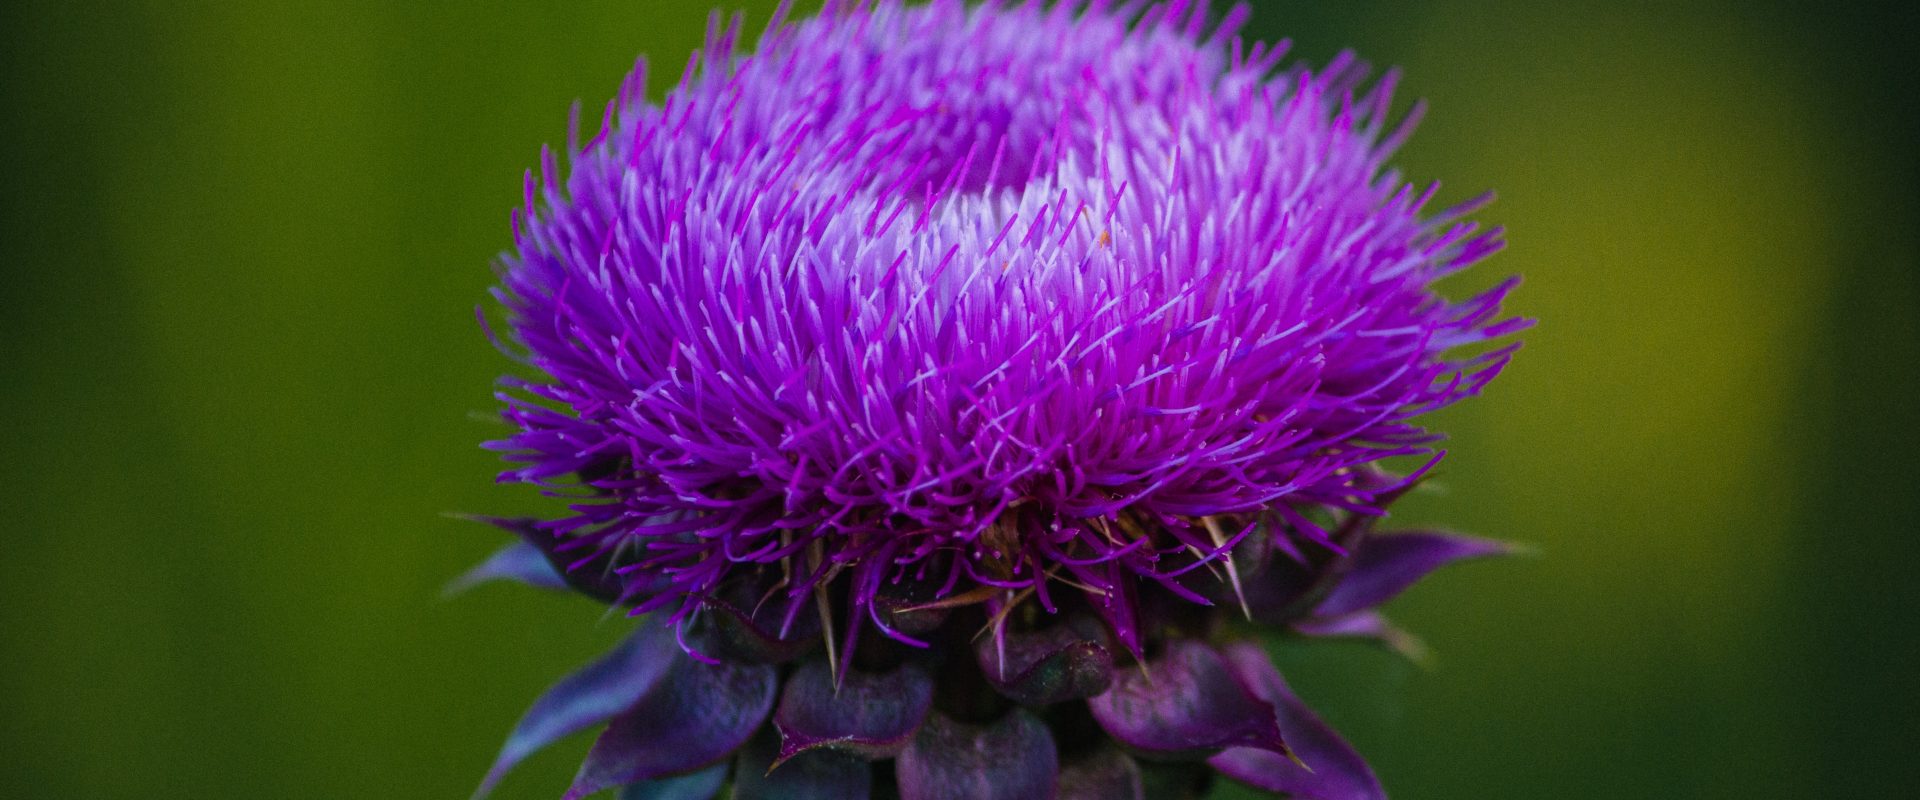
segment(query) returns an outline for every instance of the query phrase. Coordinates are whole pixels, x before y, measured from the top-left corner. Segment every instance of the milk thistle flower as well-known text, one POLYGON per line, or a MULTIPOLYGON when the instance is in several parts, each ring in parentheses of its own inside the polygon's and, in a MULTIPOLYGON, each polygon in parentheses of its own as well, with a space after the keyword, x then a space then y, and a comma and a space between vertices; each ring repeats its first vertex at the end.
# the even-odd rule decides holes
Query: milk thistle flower
POLYGON ((903 3, 875 0, 788 25, 780 13, 750 55, 740 49, 740 20, 718 24, 661 105, 646 100, 644 63, 607 107, 599 133, 529 176, 499 288, 514 351, 539 377, 505 381, 507 482, 531 483, 570 500, 555 519, 492 520, 521 538, 466 579, 510 578, 578 592, 642 618, 620 648, 553 687, 521 720, 482 787, 555 738, 605 724, 566 798, 618 788, 629 798, 900 798, 904 800, 1196 798, 1216 774, 1283 795, 1338 800, 1384 796, 1365 762, 1298 700, 1248 633, 1264 626, 1303 636, 1358 636, 1411 646, 1374 608, 1440 565, 1503 551, 1499 544, 1434 532, 1374 533, 1373 522, 1440 457, 1419 416, 1477 392, 1506 365, 1513 345, 1453 356, 1525 326, 1499 313, 1512 282, 1456 303, 1430 285, 1499 248, 1500 237, 1466 218, 1480 203, 1428 215, 1428 197, 1385 167, 1417 115, 1389 120, 1392 73, 1374 82, 1350 55, 1317 70, 1282 66, 1284 48, 1241 41, 1242 6, 1216 20, 1205 2, 903 3), (1425 465, 1404 476, 1381 467, 1394 456, 1425 465))

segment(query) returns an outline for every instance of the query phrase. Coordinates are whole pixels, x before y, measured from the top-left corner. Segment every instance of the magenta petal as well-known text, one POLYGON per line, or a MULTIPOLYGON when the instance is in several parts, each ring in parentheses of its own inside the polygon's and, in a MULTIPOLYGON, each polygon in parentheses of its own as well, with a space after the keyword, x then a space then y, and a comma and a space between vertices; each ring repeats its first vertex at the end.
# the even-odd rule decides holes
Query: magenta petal
POLYGON ((773 735, 756 737, 742 750, 738 763, 732 800, 868 800, 872 786, 872 768, 867 762, 851 755, 828 751, 812 751, 775 762, 778 746, 773 735))
POLYGON ((622 789, 618 800, 714 800, 725 781, 730 764, 723 762, 703 770, 683 775, 630 784, 622 789))
POLYGON ((917 736, 898 758, 896 771, 901 800, 1050 800, 1055 797, 1059 759, 1052 736, 1046 726, 1028 712, 1016 709, 991 725, 982 726, 956 722, 937 712, 930 714, 917 736))
POLYGON ((1372 608, 1394 597, 1433 571, 1456 561, 1506 554, 1510 549, 1505 543, 1455 535, 1430 532, 1406 532, 1390 534, 1374 534, 1362 540, 1346 573, 1314 609, 1317 616, 1338 616, 1372 608))
POLYGON ((1140 766, 1129 756, 1111 747, 1103 747, 1094 753, 1063 765, 1059 774, 1057 800, 1144 800, 1144 789, 1140 766))
POLYGON ((803 663, 787 681, 772 721, 782 737, 778 758, 784 761, 806 751, 826 748, 873 760, 892 758, 905 748, 927 716, 932 701, 933 679, 922 667, 907 663, 885 674, 848 670, 836 692, 832 670, 823 658, 803 663))
POLYGON ((511 769, 529 755, 566 736, 613 718, 633 705, 658 685, 674 663, 686 660, 669 628, 646 619, 623 643, 602 658, 562 680, 542 695, 515 726, 475 796, 485 795, 511 769))
POLYGON ((1095 720, 1123 746, 1139 755, 1167 759, 1196 759, 1208 757, 1227 747, 1253 747, 1284 755, 1288 750, 1275 721, 1272 706, 1251 694, 1234 677, 1223 657, 1207 645, 1189 640, 1173 640, 1161 656, 1147 663, 1145 674, 1139 669, 1118 670, 1112 690, 1088 701, 1095 720))
POLYGON ((556 570, 538 548, 524 542, 518 542, 501 549, 488 558, 448 584, 444 593, 451 595, 461 593, 477 585, 498 580, 516 582, 544 589, 565 590, 569 587, 563 576, 556 570))
POLYGON ((1237 677, 1257 696, 1274 705, 1281 730, 1301 763, 1268 751, 1250 748, 1232 748, 1210 759, 1208 763, 1225 776, 1264 790, 1312 800, 1385 800, 1384 790, 1361 756, 1290 691, 1279 672, 1258 645, 1243 643, 1228 647, 1224 658, 1237 677))
POLYGON ((614 719, 595 742, 565 799, 576 800, 606 788, 678 774, 707 767, 739 748, 763 722, 772 706, 777 683, 776 668, 764 665, 706 664, 684 657, 677 660, 657 688, 614 719))

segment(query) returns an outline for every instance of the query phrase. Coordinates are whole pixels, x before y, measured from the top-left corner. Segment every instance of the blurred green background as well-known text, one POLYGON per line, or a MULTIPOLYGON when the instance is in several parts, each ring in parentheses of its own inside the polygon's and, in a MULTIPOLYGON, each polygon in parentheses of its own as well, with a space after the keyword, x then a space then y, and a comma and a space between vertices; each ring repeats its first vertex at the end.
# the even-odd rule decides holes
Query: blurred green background
MULTIPOLYGON (((546 4, 286 2, 11 2, 0 8, 5 174, 0 240, 5 540, 0 546, 0 796, 16 798, 465 798, 524 703, 620 630, 585 603, 497 586, 444 602, 441 585, 502 540, 443 511, 534 511, 538 498, 493 484, 491 379, 506 366, 474 324, 525 168, 563 129, 574 98, 596 109, 641 51, 671 77, 704 29, 705 6, 626 0, 546 4)), ((1757 2, 1614 3, 1450 2, 1258 2, 1254 33, 1292 37, 1313 62, 1351 45, 1377 64, 1400 64, 1434 110, 1398 163, 1415 179, 1447 178, 1446 199, 1496 187, 1503 199, 1482 217, 1510 226, 1511 248, 1454 288, 1524 273, 1515 311, 1542 319, 1518 361, 1485 397, 1445 413, 1455 438, 1439 491, 1416 497, 1405 516, 1538 544, 1542 558, 1458 569, 1398 600, 1394 612, 1438 652, 1430 670, 1357 646, 1282 652, 1290 676, 1368 754, 1397 798, 1888 797, 1920 787, 1915 645, 1920 283, 1916 253, 1915 11, 1896 5, 1757 2)), ((497 797, 554 798, 587 744, 580 738, 534 760, 497 797)))

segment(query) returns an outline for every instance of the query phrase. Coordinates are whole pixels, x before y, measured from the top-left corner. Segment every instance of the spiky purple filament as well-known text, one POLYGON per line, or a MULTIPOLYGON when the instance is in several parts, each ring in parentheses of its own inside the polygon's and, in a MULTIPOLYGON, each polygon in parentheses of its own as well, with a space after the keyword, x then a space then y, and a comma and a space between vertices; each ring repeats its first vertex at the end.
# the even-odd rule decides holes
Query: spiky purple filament
POLYGON ((587 489, 548 530, 585 563, 617 563, 630 604, 681 618, 751 565, 778 565, 788 621, 826 601, 829 584, 844 581, 844 647, 867 621, 897 640, 874 599, 901 580, 932 582, 937 598, 984 588, 995 611, 1066 589, 1085 592, 1130 649, 1139 649, 1132 602, 1143 581, 1205 604, 1179 581, 1264 526, 1333 545, 1312 518, 1323 507, 1370 513, 1395 486, 1360 468, 1389 456, 1437 455, 1415 417, 1476 392, 1505 365, 1511 346, 1461 360, 1443 354, 1516 331, 1524 323, 1498 318, 1510 282, 1459 304, 1434 294, 1431 283, 1499 248, 1499 235, 1461 218, 1478 203, 1422 219, 1433 190, 1417 191, 1384 166, 1417 115, 1388 127, 1392 75, 1364 88, 1364 68, 1345 55, 1319 72, 1277 69, 1285 47, 1242 46, 1239 9, 1209 30, 1205 1, 1140 9, 1068 2, 971 9, 943 0, 911 9, 887 0, 768 30, 755 55, 736 54, 740 23, 711 27, 707 45, 660 107, 644 100, 644 68, 630 76, 593 140, 570 146, 566 180, 550 152, 539 183, 530 174, 499 296, 539 381, 508 381, 506 416, 520 431, 495 445, 517 464, 502 480, 587 489))

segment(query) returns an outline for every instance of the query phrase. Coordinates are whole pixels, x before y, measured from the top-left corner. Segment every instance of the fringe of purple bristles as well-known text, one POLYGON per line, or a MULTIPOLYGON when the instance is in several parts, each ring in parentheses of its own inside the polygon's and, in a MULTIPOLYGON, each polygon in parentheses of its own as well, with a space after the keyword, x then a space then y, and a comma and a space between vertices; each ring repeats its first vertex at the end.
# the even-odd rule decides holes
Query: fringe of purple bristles
MULTIPOLYGON (((1006 111, 1008 132, 946 152, 923 140, 954 109, 904 107, 876 66, 858 80, 807 85, 804 97, 778 91, 805 69, 842 68, 830 53, 857 51, 869 25, 936 24, 990 52, 999 31, 950 1, 910 17, 893 2, 829 3, 821 21, 787 25, 784 2, 753 55, 738 55, 742 18, 712 22, 706 44, 660 107, 646 102, 644 61, 627 79, 594 136, 581 145, 575 113, 566 177, 550 149, 514 217, 515 243, 500 292, 524 361, 553 379, 504 381, 505 415, 521 432, 491 445, 520 466, 501 475, 572 499, 571 516, 544 525, 582 565, 616 556, 633 612, 688 616, 740 565, 781 565, 787 620, 821 604, 826 584, 846 579, 844 652, 866 623, 910 646, 922 643, 889 627, 872 600, 889 581, 937 581, 939 598, 987 586, 990 612, 1031 599, 1051 611, 1062 586, 1083 591, 1137 654, 1132 596, 1142 580, 1204 605, 1178 578, 1218 559, 1264 523, 1333 549, 1315 509, 1381 514, 1375 501, 1418 479, 1444 455, 1412 418, 1477 392, 1504 367, 1516 344, 1451 362, 1441 352, 1509 335, 1528 322, 1496 317, 1513 280, 1455 305, 1425 287, 1499 249, 1501 234, 1464 219, 1490 196, 1419 220, 1437 186, 1418 191, 1382 169, 1420 114, 1387 128, 1394 74, 1361 91, 1366 69, 1345 53, 1317 74, 1300 68, 1275 76, 1286 45, 1243 47, 1239 5, 1209 29, 1207 2, 1026 4, 1032 23, 1106 39, 1076 45, 1026 31, 1080 58, 1096 48, 1185 60, 1106 87, 1116 95, 1162 90, 1177 139, 1169 164, 1144 163, 1156 131, 1130 129, 1121 113, 1140 98, 1089 94, 1048 113, 1045 98, 1006 111), (1347 193, 1304 208, 1257 191, 1262 179, 1289 176, 1303 189, 1347 193), (1413 476, 1385 483, 1357 468, 1396 456, 1423 460, 1413 476), (1205 135, 1243 145, 1250 164, 1211 165, 1205 135), (1050 117, 1041 139, 1014 141, 1019 121, 1050 117), (1225 253, 1269 253, 1267 264, 1220 263, 1225 253), (1208 75, 1208 56, 1226 47, 1231 55, 1208 75), (1303 144, 1256 150, 1267 136, 1303 144), (1369 211, 1346 219, 1339 202, 1369 211)), ((984 65, 978 81, 1016 80, 984 65)))

